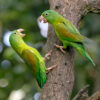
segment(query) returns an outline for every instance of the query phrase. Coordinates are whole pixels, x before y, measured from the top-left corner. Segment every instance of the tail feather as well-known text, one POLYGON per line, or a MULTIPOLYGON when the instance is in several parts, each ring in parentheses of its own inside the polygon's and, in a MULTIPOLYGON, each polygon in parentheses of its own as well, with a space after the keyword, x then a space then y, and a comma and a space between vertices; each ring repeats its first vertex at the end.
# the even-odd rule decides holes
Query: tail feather
POLYGON ((46 82, 47 78, 46 79, 46 75, 42 76, 40 76, 37 80, 40 87, 41 89, 43 87, 46 82))
POLYGON ((88 58, 91 63, 95 66, 95 64, 92 59, 86 51, 85 53, 85 57, 88 58))
POLYGON ((83 44, 75 44, 73 45, 81 55, 85 57, 95 66, 95 64, 92 59, 86 51, 83 44))
POLYGON ((90 55, 91 54, 94 56, 96 56, 98 52, 98 48, 99 48, 96 42, 92 40, 85 37, 84 48, 85 46, 86 51, 88 51, 90 55))

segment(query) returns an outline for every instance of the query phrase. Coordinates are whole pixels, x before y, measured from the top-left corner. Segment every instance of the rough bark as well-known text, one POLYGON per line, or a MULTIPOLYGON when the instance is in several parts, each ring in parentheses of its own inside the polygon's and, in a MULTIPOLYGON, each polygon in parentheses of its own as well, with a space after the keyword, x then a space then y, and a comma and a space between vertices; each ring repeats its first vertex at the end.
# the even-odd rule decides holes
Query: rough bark
MULTIPOLYGON (((70 100, 70 97, 72 92, 74 81, 74 56, 75 54, 73 49, 71 48, 68 50, 66 50, 66 54, 64 54, 58 49, 54 47, 54 43, 61 45, 61 43, 56 36, 52 26, 50 24, 49 31, 49 32, 45 49, 47 53, 50 50, 54 51, 52 53, 51 58, 48 62, 47 60, 46 63, 47 67, 49 67, 53 65, 57 64, 57 68, 56 68, 49 73, 48 75, 48 79, 45 85, 44 85, 40 99, 41 100, 70 100)), ((78 27, 78 23, 80 22, 81 17, 89 11, 91 10, 96 11, 100 9, 100 0, 49 0, 50 5, 50 9, 56 10, 58 12, 63 16, 69 20, 77 27, 78 27), (95 9, 97 10, 94 10, 95 9)))

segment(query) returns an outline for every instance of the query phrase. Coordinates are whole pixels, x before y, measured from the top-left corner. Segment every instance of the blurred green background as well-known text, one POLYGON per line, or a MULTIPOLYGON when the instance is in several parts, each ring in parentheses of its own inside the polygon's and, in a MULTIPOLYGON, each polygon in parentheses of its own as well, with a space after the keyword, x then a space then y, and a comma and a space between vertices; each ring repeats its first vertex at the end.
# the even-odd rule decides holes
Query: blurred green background
MULTIPOLYGON (((31 46, 36 48, 40 51, 42 55, 42 48, 43 48, 46 41, 46 39, 40 34, 40 30, 37 23, 37 19, 41 14, 43 11, 49 9, 49 5, 48 0, 5 0, 0 0, 0 100, 34 100, 34 94, 39 91, 37 84, 33 78, 33 76, 31 72, 27 67, 22 60, 9 45, 7 41, 10 31, 15 30, 13 29, 23 28, 25 29, 26 37, 24 38, 25 42, 31 46)), ((73 90, 72 97, 74 97, 78 91, 82 88, 87 84, 91 85, 90 86, 89 91, 89 95, 90 95, 94 92, 100 90, 100 77, 99 79, 100 73, 100 45, 99 47, 100 41, 100 14, 96 14, 90 13, 89 14, 82 18, 82 20, 80 24, 80 30, 81 34, 85 35, 96 42, 92 46, 91 44, 91 49, 89 49, 89 51, 93 50, 93 53, 91 53, 96 64, 96 67, 93 67, 91 63, 86 59, 85 59, 78 54, 76 54, 75 63, 75 82, 73 90)), ((37 98, 38 96, 40 94, 37 94, 37 98)))

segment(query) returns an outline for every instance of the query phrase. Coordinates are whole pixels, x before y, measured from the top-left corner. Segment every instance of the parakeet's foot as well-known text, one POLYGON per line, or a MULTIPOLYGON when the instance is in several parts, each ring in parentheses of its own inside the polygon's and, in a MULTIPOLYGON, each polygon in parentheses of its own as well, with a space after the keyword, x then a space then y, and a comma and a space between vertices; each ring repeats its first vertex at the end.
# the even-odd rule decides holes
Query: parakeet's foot
POLYGON ((52 70, 58 66, 56 65, 54 65, 48 68, 47 69, 47 73, 51 71, 52 70))
POLYGON ((54 44, 55 47, 60 49, 61 51, 61 52, 65 54, 66 53, 63 49, 63 46, 60 46, 56 44, 54 44))
POLYGON ((52 50, 51 50, 45 55, 44 59, 45 57, 45 60, 49 60, 52 52, 52 50))

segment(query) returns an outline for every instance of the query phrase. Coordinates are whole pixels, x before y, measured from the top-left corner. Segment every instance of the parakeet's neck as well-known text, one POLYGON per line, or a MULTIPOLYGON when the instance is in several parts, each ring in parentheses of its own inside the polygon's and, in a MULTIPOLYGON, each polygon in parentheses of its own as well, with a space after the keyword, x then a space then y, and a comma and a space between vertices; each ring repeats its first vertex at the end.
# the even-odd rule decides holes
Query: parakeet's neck
POLYGON ((18 38, 14 39, 14 41, 12 38, 11 43, 11 44, 14 50, 20 55, 22 54, 22 52, 27 46, 21 37, 20 39, 18 38))

